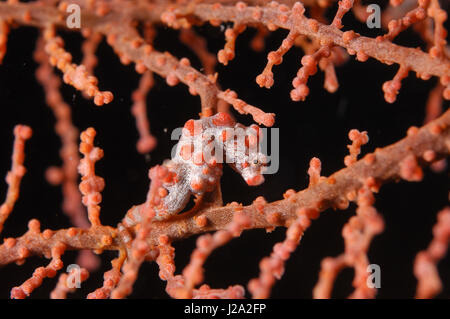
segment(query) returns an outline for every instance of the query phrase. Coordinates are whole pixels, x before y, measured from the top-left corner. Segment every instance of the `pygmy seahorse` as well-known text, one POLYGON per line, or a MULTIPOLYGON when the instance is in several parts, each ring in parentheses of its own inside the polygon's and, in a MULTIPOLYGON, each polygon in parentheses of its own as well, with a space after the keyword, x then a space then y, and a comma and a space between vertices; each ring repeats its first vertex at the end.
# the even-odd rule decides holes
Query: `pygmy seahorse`
MULTIPOLYGON (((196 120, 189 120, 184 125, 180 139, 176 146, 176 151, 172 159, 165 161, 162 165, 151 168, 149 175, 152 181, 151 188, 157 186, 156 194, 153 194, 153 199, 155 214, 154 220, 160 221, 165 220, 181 212, 187 204, 191 195, 200 196, 207 192, 213 191, 219 181, 222 174, 222 163, 225 162, 241 175, 248 185, 253 186, 260 185, 264 180, 263 173, 267 163, 267 158, 259 149, 259 145, 262 138, 262 131, 259 126, 254 124, 248 127, 235 122, 227 113, 220 112, 212 116, 196 120)), ((130 227, 139 223, 141 219, 139 210, 130 209, 123 221, 124 227, 130 227)))

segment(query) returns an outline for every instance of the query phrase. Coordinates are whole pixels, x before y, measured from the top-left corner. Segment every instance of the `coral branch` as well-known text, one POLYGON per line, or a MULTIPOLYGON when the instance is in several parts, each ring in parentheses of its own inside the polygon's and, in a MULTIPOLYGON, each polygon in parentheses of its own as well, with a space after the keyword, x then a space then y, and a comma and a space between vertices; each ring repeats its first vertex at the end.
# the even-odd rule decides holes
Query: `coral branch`
POLYGON ((85 40, 82 45, 83 59, 81 64, 85 66, 86 70, 89 74, 93 74, 95 68, 98 62, 98 60, 95 54, 98 47, 103 37, 101 33, 95 32, 94 33, 85 35, 87 36, 86 42, 85 40))
MULTIPOLYGON (((262 298, 268 298, 272 287, 275 282, 275 279, 280 279, 284 273, 284 264, 298 245, 302 237, 304 232, 310 225, 310 219, 307 215, 311 216, 310 209, 302 208, 297 212, 298 218, 289 225, 286 232, 286 239, 282 242, 275 244, 273 251, 270 256, 261 260, 260 265, 260 274, 259 278, 253 279, 249 282, 248 286, 253 298, 261 299, 262 298)), ((316 209, 312 209, 312 214, 318 216, 316 209)))
POLYGON ((426 250, 418 253, 415 260, 414 267, 414 273, 418 281, 417 285, 416 298, 424 299, 425 298, 432 298, 442 290, 442 283, 439 277, 437 266, 437 263, 446 255, 450 239, 450 208, 447 207, 437 214, 437 222, 433 229, 433 239, 426 250))
MULTIPOLYGON (((426 165, 431 163, 421 159, 431 149, 434 153, 433 162, 450 154, 450 111, 446 111, 441 117, 419 129, 412 127, 408 132, 408 136, 394 144, 377 150, 373 153, 369 153, 365 157, 353 164, 335 173, 327 178, 323 178, 318 184, 297 193, 286 199, 262 205, 255 204, 243 207, 243 211, 250 216, 253 222, 253 228, 269 228, 276 226, 286 225, 286 221, 296 217, 296 211, 303 207, 314 207, 319 203, 318 209, 322 211, 331 207, 338 207, 362 187, 367 179, 375 181, 377 185, 405 176, 403 171, 404 167, 403 161, 411 156, 417 159, 416 163, 426 165), (279 219, 275 225, 268 222, 266 217, 275 213, 279 215, 279 219)), ((193 235, 209 231, 222 229, 232 220, 233 208, 229 206, 217 208, 212 208, 199 212, 209 222, 204 226, 199 226, 193 217, 187 216, 178 218, 168 221, 153 222, 152 231, 148 240, 152 245, 157 245, 159 236, 168 235, 171 240, 178 240, 193 235)), ((139 214, 140 206, 134 206, 127 215, 139 214)))
MULTIPOLYGON (((275 226, 285 226, 287 221, 296 217, 296 212, 303 207, 316 207, 320 212, 332 207, 338 207, 362 187, 367 180, 374 181, 378 187, 383 183, 402 177, 404 168, 402 162, 410 156, 417 158, 416 163, 425 165, 449 155, 450 135, 450 110, 439 118, 431 122, 420 129, 413 127, 409 129, 408 136, 396 143, 368 154, 362 159, 322 180, 317 184, 302 191, 291 195, 285 199, 270 203, 254 204, 242 207, 242 212, 249 216, 253 221, 252 228, 271 228, 275 226), (278 216, 275 223, 268 217, 274 214, 278 216), (431 160, 428 155, 431 150, 434 155, 431 162, 421 158, 431 160)), ((54 231, 47 230, 37 235, 29 232, 16 239, 8 237, 0 247, 0 266, 13 262, 20 262, 32 255, 48 255, 52 247, 59 243, 64 243, 68 249, 115 250, 126 247, 129 240, 116 229, 104 225, 86 230, 73 228, 54 231)), ((167 235, 171 241, 178 240, 194 235, 214 230, 224 229, 232 220, 234 208, 229 206, 208 208, 198 212, 208 223, 199 223, 194 216, 180 216, 169 221, 152 221, 151 226, 151 231, 145 239, 150 248, 158 246, 160 236, 167 235)), ((140 215, 147 204, 143 204, 130 209, 127 215, 140 215)))
POLYGON ((329 46, 323 46, 312 55, 306 55, 302 58, 301 62, 302 66, 297 72, 297 76, 293 79, 292 84, 294 88, 290 93, 292 101, 297 101, 304 100, 309 93, 309 89, 306 84, 309 77, 317 72, 317 66, 322 59, 330 56, 331 52, 329 46))
POLYGON ((68 293, 73 293, 78 288, 76 285, 78 279, 80 284, 89 278, 89 272, 83 268, 79 269, 77 268, 73 268, 70 273, 66 274, 66 273, 60 275, 57 285, 51 293, 50 296, 51 299, 66 299, 68 293))
POLYGON ((88 217, 93 227, 101 225, 99 217, 100 211, 100 206, 98 205, 101 201, 102 197, 100 192, 104 189, 105 184, 104 179, 95 175, 95 163, 103 157, 103 150, 97 147, 94 147, 93 142, 96 132, 93 128, 89 128, 83 132, 82 131, 81 137, 80 152, 85 156, 80 161, 78 168, 79 171, 82 176, 82 180, 79 186, 80 191, 83 195, 82 199, 83 203, 88 209, 88 217))
POLYGON ((353 0, 342 0, 338 2, 338 10, 333 20, 332 25, 340 29, 343 28, 342 21, 343 16, 353 7, 353 0))
POLYGON ((443 104, 442 93, 444 89, 444 87, 440 84, 439 84, 434 88, 433 88, 429 95, 426 106, 426 116, 423 123, 427 123, 435 119, 441 115, 442 114, 443 104))
POLYGON ((321 160, 315 157, 310 160, 310 165, 308 170, 309 180, 309 187, 313 186, 318 184, 320 180, 321 166, 321 160))
POLYGON ((267 57, 268 61, 266 66, 261 74, 257 76, 256 81, 260 87, 264 87, 268 88, 272 87, 274 82, 272 69, 273 65, 277 65, 281 64, 283 59, 283 55, 294 45, 294 42, 298 34, 294 32, 290 31, 286 38, 283 41, 281 46, 275 51, 270 52, 267 57))
MULTIPOLYGON (((184 298, 189 297, 196 299, 238 299, 243 298, 245 292, 242 286, 230 286, 226 289, 211 289, 208 285, 204 284, 198 289, 194 289, 190 292, 186 290, 186 285, 184 275, 178 275, 174 276, 175 268, 174 256, 175 257, 174 249, 171 245, 169 238, 164 235, 159 238, 159 247, 158 245, 159 254, 156 260, 160 270, 159 275, 161 279, 167 281, 166 292, 171 296, 175 298, 184 298)), ((232 228, 237 231, 239 227, 240 229, 239 222, 240 217, 236 219, 239 221, 233 225, 232 228)), ((197 255, 202 259, 206 258, 201 252, 197 251, 197 255)), ((198 267, 197 269, 197 273, 194 273, 195 277, 199 279, 198 267)), ((202 260, 197 260, 198 266, 201 266, 202 260)), ((222 236, 228 231, 224 233, 221 232, 222 236)))
POLYGON ((400 65, 423 76, 437 76, 448 85, 448 79, 450 72, 450 62, 447 58, 441 59, 436 59, 424 52, 418 49, 408 48, 394 44, 389 41, 382 41, 358 35, 354 38, 350 40, 346 40, 343 32, 333 26, 325 25, 313 19, 309 19, 302 15, 292 14, 292 10, 285 12, 280 12, 279 8, 270 6, 262 7, 253 7, 249 6, 242 9, 239 9, 234 6, 222 6, 216 7, 206 4, 199 4, 193 7, 184 7, 179 5, 171 11, 178 17, 186 17, 192 16, 203 21, 229 21, 236 24, 257 25, 263 24, 267 26, 273 26, 283 28, 299 34, 305 35, 312 39, 317 39, 323 44, 331 44, 343 47, 353 54, 358 53, 365 56, 374 58, 383 63, 390 64, 395 63, 400 65), (287 15, 287 19, 283 18, 287 15))
POLYGON ((151 181, 147 195, 146 202, 139 207, 139 215, 135 214, 131 215, 139 218, 139 224, 135 225, 129 225, 129 213, 125 216, 118 228, 120 229, 124 228, 124 231, 133 227, 136 229, 136 236, 134 240, 128 244, 130 252, 127 257, 127 261, 123 268, 123 274, 111 294, 111 298, 117 299, 126 297, 131 293, 133 284, 137 278, 139 268, 146 258, 151 260, 155 259, 154 253, 158 252, 149 245, 147 239, 153 229, 152 220, 157 219, 156 207, 160 204, 163 181, 167 178, 168 172, 167 168, 160 166, 155 166, 149 170, 149 177, 151 181))
MULTIPOLYGON (((191 94, 201 96, 202 116, 205 117, 212 115, 217 111, 218 97, 230 103, 224 96, 222 91, 217 87, 215 76, 206 76, 191 67, 189 60, 185 58, 178 60, 167 52, 163 53, 158 52, 149 45, 133 45, 136 43, 143 43, 138 34, 132 28, 119 28, 115 25, 102 28, 103 32, 109 33, 109 43, 119 54, 123 60, 136 62, 138 70, 143 71, 148 69, 166 78, 168 84, 173 86, 181 81, 187 85, 191 94)), ((241 108, 242 113, 253 115, 256 122, 262 117, 267 114, 255 107, 250 107, 245 108, 241 108)), ((238 100, 245 105, 248 103, 238 100)))
POLYGON ((89 222, 86 217, 86 212, 81 202, 81 196, 78 187, 78 172, 77 168, 80 159, 78 151, 78 129, 73 125, 71 115, 71 109, 69 105, 65 103, 59 90, 61 82, 59 78, 52 72, 52 68, 48 62, 48 56, 43 49, 44 44, 42 38, 38 38, 34 59, 41 65, 36 71, 36 77, 43 87, 45 92, 47 105, 52 109, 56 119, 55 131, 60 137, 62 145, 60 154, 63 164, 61 168, 52 167, 47 170, 46 175, 48 181, 52 184, 62 184, 64 199, 62 207, 64 212, 68 215, 73 225, 77 227, 84 228, 89 227, 89 222))
POLYGON ((385 40, 386 39, 392 41, 397 35, 410 26, 420 21, 424 20, 427 16, 426 11, 430 3, 430 0, 422 0, 418 2, 418 7, 410 11, 403 17, 399 19, 395 20, 391 20, 388 24, 388 28, 389 32, 383 36, 385 40))
POLYGON ((103 250, 119 250, 121 246, 125 248, 125 244, 115 228, 107 226, 100 226, 87 229, 71 228, 52 231, 54 230, 47 229, 39 233, 28 231, 22 236, 17 238, 5 238, 3 243, 0 247, 0 266, 15 262, 21 264, 29 257, 34 255, 39 256, 51 256, 52 249, 59 244, 62 243, 66 246, 66 250, 82 250, 86 249, 100 252, 103 250))
MULTIPOLYGON (((407 48, 385 41, 381 42, 364 36, 360 36, 347 43, 343 40, 343 32, 332 26, 325 25, 318 22, 309 22, 312 20, 305 17, 298 17, 294 20, 287 11, 288 20, 278 18, 280 12, 276 8, 268 7, 256 7, 248 6, 239 10, 234 6, 216 6, 209 4, 197 4, 193 6, 184 6, 180 4, 176 8, 172 8, 177 17, 192 16, 203 21, 229 21, 237 24, 254 25, 270 25, 296 31, 313 39, 319 39, 324 43, 333 43, 355 52, 362 51, 367 55, 387 64, 395 63, 403 65, 420 74, 427 74, 441 77, 450 74, 450 61, 434 59, 427 54, 417 49, 407 48)), ((19 23, 24 25, 43 26, 50 24, 65 27, 65 15, 52 8, 47 7, 43 8, 32 4, 10 4, 0 3, 0 18, 12 18, 19 23), (26 11, 32 18, 25 21, 24 16, 26 11)), ((120 21, 121 13, 113 12, 107 16, 99 17, 87 12, 82 12, 84 17, 84 27, 99 29, 106 28, 108 21, 120 21)), ((145 10, 137 6, 127 13, 132 17, 142 20, 159 21, 161 15, 166 8, 152 5, 145 10)))
MULTIPOLYGON (((64 266, 61 260, 61 256, 65 250, 65 244, 58 244, 53 247, 51 253, 51 257, 52 259, 48 266, 44 267, 40 267, 36 269, 31 278, 26 281, 19 287, 14 287, 11 291, 11 298, 16 299, 23 299, 30 295, 32 291, 39 287, 42 283, 43 279, 47 278, 51 278, 55 276, 58 270, 59 270, 64 266)), ((31 229, 29 231, 37 231, 31 229)))
POLYGON ((152 87, 154 83, 153 75, 150 71, 146 71, 142 76, 140 80, 138 89, 135 90, 132 95, 133 104, 132 107, 132 113, 135 117, 136 121, 136 125, 140 136, 136 146, 138 151, 141 153, 147 153, 151 151, 155 148, 157 143, 156 139, 150 132, 150 126, 149 121, 147 115, 147 105, 146 101, 148 92, 152 87))
POLYGON ((0 64, 2 63, 5 53, 6 55, 7 46, 7 42, 9 30, 9 26, 8 25, 3 19, 0 19, 0 64))
POLYGON ((401 87, 401 81, 408 76, 409 70, 408 68, 401 66, 400 67, 393 79, 393 80, 385 82, 382 87, 384 93, 385 99, 388 103, 394 103, 401 87))
POLYGON ((231 90, 227 90, 224 92, 219 92, 218 97, 225 101, 229 103, 241 114, 251 114, 255 122, 262 124, 268 127, 274 126, 275 118, 275 113, 266 113, 258 108, 248 104, 242 100, 238 98, 236 93, 231 90))
POLYGON ((122 275, 120 271, 126 256, 126 254, 121 249, 119 258, 114 259, 111 263, 112 265, 112 269, 106 272, 105 271, 103 286, 91 293, 86 297, 89 299, 106 299, 110 297, 112 290, 116 287, 119 282, 122 275))
POLYGON ((2 230, 5 222, 12 211, 15 203, 19 196, 20 183, 27 169, 23 165, 25 157, 24 151, 25 143, 32 135, 32 131, 30 127, 23 125, 17 125, 14 129, 15 140, 14 142, 12 160, 12 166, 6 177, 7 184, 9 185, 5 202, 0 207, 0 233, 2 230))
POLYGON ((431 0, 431 4, 428 11, 429 16, 433 17, 434 21, 434 46, 430 50, 430 55, 436 58, 441 58, 444 54, 444 50, 447 42, 446 40, 447 32, 444 26, 444 24, 447 19, 447 13, 441 8, 438 0, 431 0))
POLYGON ((47 28, 44 33, 45 44, 45 51, 49 56, 51 64, 63 72, 64 76, 64 82, 74 86, 76 89, 86 93, 90 97, 94 97, 94 103, 99 106, 110 103, 113 99, 112 93, 108 91, 100 91, 97 86, 98 81, 95 77, 88 74, 86 67, 82 65, 78 66, 71 62, 72 58, 71 54, 65 51, 63 47, 64 43, 62 38, 56 36, 55 31, 51 28, 47 28))
MULTIPOLYGON (((48 56, 44 50, 44 41, 41 36, 37 42, 34 58, 40 65, 36 72, 36 77, 43 87, 45 92, 47 105, 52 109, 56 119, 55 131, 61 140, 62 146, 60 152, 60 156, 63 162, 62 167, 50 167, 46 172, 46 178, 52 185, 61 184, 63 193, 63 201, 62 208, 64 213, 69 217, 71 222, 75 227, 84 228, 88 228, 90 225, 85 208, 82 203, 82 199, 78 187, 78 166, 80 159, 78 151, 78 129, 72 124, 72 114, 70 106, 64 102, 63 98, 59 90, 61 85, 59 77, 54 74, 48 60, 48 56)), ((77 259, 77 263, 89 270, 93 270, 97 268, 99 264, 99 259, 89 251, 81 251, 77 259)))
MULTIPOLYGON (((212 252, 214 250, 230 241, 234 237, 239 237, 242 231, 246 228, 251 228, 251 219, 239 210, 239 207, 236 207, 236 212, 231 223, 226 226, 224 230, 220 230, 213 235, 207 234, 203 235, 197 239, 197 245, 191 256, 190 262, 184 269, 182 273, 184 278, 184 285, 182 295, 189 297, 192 297, 194 288, 204 280, 203 271, 203 265, 208 257, 212 252)), ((177 293, 181 293, 181 289, 177 289, 177 293)), ((207 291, 204 288, 204 293, 207 291)))
MULTIPOLYGON (((132 47, 129 42, 136 44, 144 42, 128 26, 130 20, 133 19, 157 22, 161 20, 177 28, 190 26, 191 20, 204 22, 210 21, 215 25, 220 22, 232 22, 236 25, 264 25, 273 30, 278 27, 287 29, 296 34, 303 35, 320 42, 323 46, 342 46, 351 54, 357 54, 358 59, 362 61, 372 57, 386 64, 398 63, 402 68, 415 72, 423 79, 427 79, 431 76, 438 76, 445 87, 444 94, 445 99, 450 98, 450 61, 445 55, 438 59, 418 49, 408 48, 396 45, 387 40, 373 39, 359 35, 349 38, 333 25, 325 25, 313 19, 309 19, 302 15, 296 14, 296 9, 301 5, 297 3, 292 10, 287 10, 285 6, 276 4, 263 7, 255 7, 243 5, 228 6, 205 4, 197 4, 193 6, 178 4, 174 7, 167 7, 155 4, 142 4, 131 10, 127 10, 128 17, 124 18, 120 10, 124 4, 119 5, 117 12, 113 10, 106 15, 100 16, 94 15, 89 12, 83 12, 85 27, 114 37, 120 34, 118 42, 115 46, 117 50, 139 65, 139 70, 144 65, 154 72, 166 77, 170 76, 178 81, 182 81, 190 87, 191 93, 197 93, 201 95, 203 115, 208 116, 216 109, 218 89, 214 81, 197 72, 193 72, 190 76, 186 77, 192 70, 179 67, 177 61, 172 57, 166 61, 160 54, 149 54, 132 47), (155 64, 156 60, 161 61, 164 59, 164 68, 155 64), (123 21, 125 22, 119 26, 111 21, 123 21), (123 41, 125 36, 128 41, 123 41), (148 59, 148 55, 153 59, 148 59)), ((21 24, 39 26, 47 25, 50 23, 65 28, 61 14, 49 8, 42 9, 34 5, 14 4, 5 5, 0 3, 0 17, 12 17, 21 24), (31 18, 27 19, 22 18, 26 11, 31 18)), ((297 98, 306 94, 294 94, 297 98)), ((440 37, 443 32, 439 31, 440 37)))
POLYGON ((346 156, 344 160, 345 165, 347 166, 351 165, 357 161, 357 156, 360 154, 361 150, 361 146, 368 143, 369 139, 367 132, 359 132, 358 130, 354 129, 348 133, 349 138, 352 142, 352 144, 347 146, 350 152, 350 155, 346 156))
POLYGON ((216 56, 209 52, 207 46, 205 39, 197 35, 193 30, 189 29, 180 29, 180 41, 189 47, 194 52, 201 62, 204 69, 204 74, 213 74, 217 61, 216 56))
POLYGON ((373 206, 374 202, 374 198, 368 187, 366 185, 358 191, 358 207, 356 211, 357 215, 352 217, 343 228, 342 233, 345 243, 345 252, 336 258, 325 258, 322 262, 322 268, 319 274, 319 280, 313 291, 314 298, 330 298, 333 285, 338 273, 344 267, 352 267, 355 271, 355 276, 353 281, 354 291, 350 297, 353 298, 374 298, 376 293, 375 286, 369 285, 368 279, 369 273, 367 269, 369 265, 367 254, 372 238, 383 231, 384 227, 384 223, 382 218, 373 206))
POLYGON ((238 25, 240 24, 236 25, 232 28, 230 28, 225 31, 226 43, 224 49, 220 50, 217 57, 219 62, 225 65, 227 65, 229 61, 234 59, 235 55, 235 44, 237 37, 239 34, 244 32, 247 26, 243 25, 238 25))

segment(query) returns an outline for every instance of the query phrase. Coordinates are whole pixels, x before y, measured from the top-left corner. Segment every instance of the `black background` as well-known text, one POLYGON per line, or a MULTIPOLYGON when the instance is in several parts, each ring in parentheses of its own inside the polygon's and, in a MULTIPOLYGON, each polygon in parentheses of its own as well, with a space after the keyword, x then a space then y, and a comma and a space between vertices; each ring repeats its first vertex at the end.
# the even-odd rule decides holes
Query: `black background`
MULTIPOLYGON (((396 103, 390 105, 384 101, 381 85, 392 78, 399 66, 388 66, 371 59, 362 64, 353 58, 336 70, 341 87, 333 95, 323 89, 323 73, 318 73, 309 80, 310 94, 305 102, 292 102, 289 97, 291 82, 297 71, 303 54, 299 48, 291 49, 284 58, 284 63, 274 68, 275 85, 270 90, 259 88, 254 79, 265 66, 267 53, 277 48, 286 34, 284 30, 273 32, 267 39, 265 52, 254 52, 248 47, 255 30, 249 29, 237 41, 236 58, 226 66, 217 66, 221 87, 235 90, 242 99, 276 115, 275 127, 280 127, 280 168, 277 174, 266 177, 265 184, 249 188, 237 173, 225 166, 222 181, 224 202, 238 201, 248 205, 260 194, 270 201, 280 199, 287 189, 302 190, 308 185, 307 169, 311 157, 319 157, 322 162, 322 174, 326 176, 344 167, 343 158, 347 153, 348 131, 353 128, 369 131, 370 141, 363 149, 363 154, 401 139, 410 125, 420 126, 423 122, 427 96, 438 80, 421 81, 412 72, 404 81, 396 103)), ((101 89, 113 91, 115 98, 111 104, 99 108, 70 86, 62 85, 62 92, 67 102, 72 106, 73 122, 81 131, 92 125, 97 131, 96 145, 104 149, 105 156, 96 166, 97 174, 105 178, 106 187, 103 193, 101 220, 105 225, 116 225, 131 206, 144 202, 148 186, 147 169, 169 157, 174 141, 170 141, 170 132, 191 118, 196 118, 200 108, 199 98, 191 96, 183 84, 170 88, 159 76, 147 99, 152 133, 157 136, 159 144, 148 156, 141 155, 134 149, 138 136, 131 112, 131 93, 138 85, 139 76, 134 70, 134 65, 124 67, 108 45, 103 41, 98 50, 99 64, 95 71, 101 89)), ((10 33, 6 57, 0 68, 0 175, 5 176, 10 167, 10 158, 13 140, 13 126, 20 123, 30 125, 35 133, 27 144, 25 165, 28 171, 23 180, 19 199, 1 237, 18 237, 26 231, 29 219, 38 218, 43 228, 56 229, 70 227, 67 217, 61 211, 61 188, 51 186, 45 181, 44 174, 47 167, 60 164, 59 154, 60 142, 53 129, 55 119, 50 109, 46 106, 43 91, 33 76, 37 66, 32 56, 38 30, 30 28, 18 28, 10 33)), ((413 274, 413 263, 416 253, 426 248, 432 237, 431 231, 436 219, 436 214, 448 201, 448 169, 438 175, 427 169, 421 183, 402 182, 385 185, 376 196, 376 207, 386 220, 385 232, 374 239, 369 254, 370 261, 381 266, 381 287, 378 298, 410 298, 414 296, 416 281, 413 274)), ((343 251, 342 226, 356 211, 353 204, 345 211, 326 211, 309 228, 297 250, 287 262, 285 276, 274 286, 272 298, 310 298, 317 279, 320 262, 325 256, 335 256, 343 251)), ((268 235, 262 230, 249 231, 213 253, 206 263, 206 283, 215 288, 223 288, 233 284, 247 284, 248 280, 257 276, 259 259, 270 254, 273 244, 284 239, 284 229, 278 229, 268 235)), ((47 264, 45 259, 32 257, 22 266, 8 265, 0 269, 0 298, 8 298, 10 289, 26 280, 36 267, 47 264)), ((167 298, 155 264, 143 264, 131 298, 167 298)), ((178 57, 187 56, 195 67, 200 68, 199 61, 190 50, 179 42, 178 32, 161 26, 155 44, 157 49, 170 52, 178 57)), ((106 252, 102 256, 103 262, 100 270, 92 274, 83 287, 71 296, 81 298, 101 285, 103 272, 108 270, 114 254, 106 252)), ((175 243, 177 274, 185 266, 195 245, 195 237, 175 243)), ((210 51, 215 53, 223 47, 223 28, 202 27, 195 30, 207 37, 210 51)), ((351 293, 352 270, 346 270, 338 277, 332 297, 343 298, 351 293)), ((82 38, 79 34, 61 32, 76 63, 81 61, 80 45, 82 38)), ((438 297, 450 298, 450 258, 446 257, 438 266, 445 289, 438 297)), ((375 36, 384 31, 368 29, 354 20, 350 12, 344 19, 345 30, 352 28, 364 35, 375 36)), ((47 298, 58 278, 46 280, 29 298, 47 298)), ((395 42, 414 47, 423 45, 415 33, 406 30, 395 42)), ((63 259, 66 265, 75 262, 76 252, 67 252, 63 259)), ((235 114, 239 121, 247 125, 251 124, 251 118, 235 114)), ((5 197, 6 185, 3 181, 0 185, 0 194, 5 197)))

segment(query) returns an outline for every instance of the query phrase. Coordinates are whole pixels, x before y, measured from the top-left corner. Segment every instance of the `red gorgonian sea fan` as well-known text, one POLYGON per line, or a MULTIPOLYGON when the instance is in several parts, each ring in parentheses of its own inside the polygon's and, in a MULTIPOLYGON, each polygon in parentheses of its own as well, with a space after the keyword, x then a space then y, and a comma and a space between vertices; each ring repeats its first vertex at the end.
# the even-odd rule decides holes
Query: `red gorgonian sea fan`
MULTIPOLYGON (((0 2, 0 51, 1 101, 5 103, 1 137, 5 154, 14 131, 12 162, 4 188, 5 200, 0 209, 0 275, 4 297, 24 298, 44 292, 52 298, 65 298, 69 293, 90 298, 152 297, 158 284, 145 274, 157 275, 145 265, 156 265, 167 295, 173 298, 257 298, 311 296, 315 298, 346 297, 361 298, 414 296, 421 299, 449 295, 449 260, 446 256, 450 239, 450 215, 446 159, 450 151, 450 53, 447 43, 447 2, 435 0, 393 0, 375 4, 358 0, 254 1, 152 1, 94 0, 10 2, 0 2), (271 139, 271 157, 259 147, 266 132, 272 137, 278 131, 280 139, 271 139), (178 143, 169 142, 174 129, 181 126, 178 143), (338 288, 340 272, 352 285, 338 288), (391 181, 422 182, 400 185, 381 187, 391 181), (269 166, 279 159, 279 172, 268 173, 269 166), (51 259, 44 267, 36 256, 51 259), (329 210, 349 211, 351 217, 338 212, 322 213, 329 210), (291 275, 291 286, 281 279, 291 275), (19 276, 14 264, 23 265, 19 276), (45 92, 34 84, 33 74, 45 92), (386 80, 394 68, 393 80, 386 80), (394 279, 407 273, 409 278, 394 279)), ((2 168, 6 168, 8 158, 3 156, 2 168)))

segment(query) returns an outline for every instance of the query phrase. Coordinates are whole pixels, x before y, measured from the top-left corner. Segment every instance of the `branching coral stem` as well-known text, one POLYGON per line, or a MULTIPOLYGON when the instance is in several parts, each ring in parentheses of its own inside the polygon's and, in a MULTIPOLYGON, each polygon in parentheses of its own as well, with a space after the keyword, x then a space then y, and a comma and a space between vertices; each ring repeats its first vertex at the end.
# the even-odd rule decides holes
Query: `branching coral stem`
POLYGON ((271 24, 281 28, 305 35, 312 39, 320 40, 324 44, 334 44, 356 52, 362 51, 368 56, 387 64, 397 63, 419 74, 425 74, 440 77, 450 74, 450 61, 446 59, 434 59, 426 53, 418 49, 403 47, 392 43, 388 41, 381 41, 363 36, 359 36, 350 41, 344 41, 343 32, 333 26, 326 25, 319 22, 311 23, 312 19, 309 19, 304 16, 297 16, 293 17, 287 12, 288 20, 279 19, 279 11, 270 7, 253 7, 249 6, 240 10, 233 6, 222 6, 214 10, 213 5, 203 4, 199 4, 194 7, 188 7, 176 6, 176 13, 179 15, 192 16, 204 21, 216 20, 223 21, 230 21, 236 24, 255 25, 263 24, 267 26, 271 24))
POLYGON ((20 183, 27 169, 23 165, 25 158, 24 149, 25 145, 25 141, 31 137, 32 131, 30 127, 23 125, 17 125, 14 130, 15 139, 13 148, 12 165, 10 172, 8 172, 6 180, 9 186, 5 202, 0 207, 0 232, 2 231, 4 223, 10 214, 19 195, 20 183))
MULTIPOLYGON (((211 4, 197 4, 193 6, 180 4, 170 9, 175 12, 177 16, 190 17, 195 21, 221 21, 247 25, 262 25, 283 28, 318 41, 323 45, 332 44, 343 47, 350 52, 357 52, 363 55, 374 58, 386 64, 391 64, 395 63, 425 78, 429 76, 437 76, 445 82, 449 82, 450 70, 450 61, 446 58, 434 58, 419 49, 400 46, 387 41, 378 40, 362 36, 357 36, 346 42, 343 32, 333 26, 323 24, 313 19, 309 19, 304 16, 292 15, 289 10, 283 14, 281 19, 279 9, 269 6, 265 7, 243 6, 215 6, 211 4)), ((33 4, 8 4, 0 3, 0 19, 11 18, 23 25, 42 27, 50 24, 65 28, 65 16, 55 8, 44 7, 33 4), (32 18, 24 19, 25 13, 32 18)), ((89 12, 83 12, 83 27, 106 34, 113 33, 115 22, 125 20, 119 10, 101 17, 89 12)), ((195 70, 198 83, 202 91, 196 90, 202 99, 202 109, 214 108, 217 102, 217 95, 220 91, 212 80, 195 70)), ((170 8, 164 5, 148 4, 141 8, 138 4, 133 10, 127 10, 128 18, 125 22, 131 19, 160 22, 161 13, 170 8)), ((156 68, 152 62, 162 57, 153 55, 152 61, 142 61, 144 55, 139 49, 135 52, 127 44, 118 44, 120 51, 124 51, 130 59, 136 62, 142 62, 153 71, 163 76, 167 76, 169 68, 156 68)), ((181 67, 180 71, 185 73, 178 76, 179 80, 191 86, 185 79, 188 70, 181 67)), ((169 64, 176 67, 179 61, 170 55, 169 64)), ((126 36, 130 39, 134 38, 128 34, 126 36)))
MULTIPOLYGON (((186 16, 190 15, 204 21, 216 20, 221 21, 229 21, 239 24, 252 25, 271 24, 284 29, 294 30, 299 34, 305 35, 313 39, 317 39, 324 43, 331 43, 356 52, 362 51, 369 56, 387 64, 398 63, 420 74, 427 74, 439 77, 450 74, 450 62, 446 59, 434 59, 426 53, 418 49, 402 47, 387 41, 382 41, 362 36, 355 38, 347 43, 343 38, 343 32, 336 28, 319 22, 313 28, 308 21, 312 20, 305 17, 290 18, 285 21, 278 19, 279 12, 275 9, 268 7, 253 7, 249 6, 238 11, 235 6, 224 6, 214 9, 214 5, 208 4, 196 4, 196 6, 189 6, 177 5, 176 10, 177 14, 186 16), (258 9, 259 15, 254 14, 258 9)), ((0 3, 0 19, 11 18, 23 25, 28 25, 40 27, 50 24, 65 28, 65 16, 55 8, 44 7, 31 4, 25 4, 21 3, 15 4, 0 3), (25 12, 29 12, 31 20, 24 19, 25 12)), ((120 20, 120 13, 114 12, 104 17, 99 17, 87 12, 83 12, 83 27, 98 29, 105 27, 109 22, 120 20)), ((151 8, 155 10, 143 10, 136 5, 135 10, 128 12, 133 18, 152 21, 159 20, 159 14, 164 11, 165 7, 151 8)))
MULTIPOLYGON (((98 16, 88 11, 82 11, 83 19, 82 27, 105 35, 109 35, 110 43, 116 51, 125 56, 126 60, 135 62, 144 73, 147 68, 161 76, 167 78, 171 76, 176 82, 171 82, 175 84, 179 81, 184 83, 189 87, 192 94, 197 94, 201 97, 202 116, 209 116, 215 113, 219 99, 218 95, 222 92, 217 86, 215 77, 205 75, 191 67, 189 63, 183 63, 167 52, 163 53, 157 51, 148 45, 133 46, 137 43, 145 42, 130 24, 131 19, 155 21, 159 19, 159 15, 165 7, 163 6, 145 13, 150 8, 146 7, 139 10, 127 11, 126 17, 120 10, 104 16, 98 16)), ((65 14, 55 8, 45 7, 34 4, 6 4, 0 3, 0 19, 5 18, 12 19, 20 24, 38 27, 45 27, 49 25, 66 28, 65 14), (24 19, 25 15, 30 18, 24 19)), ((256 108, 252 108, 245 114, 250 114, 256 108)), ((186 58, 184 62, 190 62, 186 58)), ((273 117, 269 123, 273 123, 273 117)))
MULTIPOLYGON (((351 194, 360 189, 369 178, 380 184, 392 180, 397 180, 404 176, 405 165, 401 163, 413 157, 419 164, 430 164, 424 157, 425 153, 433 151, 435 155, 434 161, 450 154, 450 109, 440 117, 421 128, 412 127, 408 131, 408 136, 398 142, 367 155, 355 163, 323 179, 313 186, 292 195, 285 199, 262 205, 253 204, 242 208, 242 212, 249 216, 253 220, 252 228, 270 228, 274 226, 285 226, 288 221, 296 217, 296 211, 303 207, 316 207, 319 212, 331 207, 336 207, 351 194), (279 215, 275 224, 268 221, 266 217, 275 213, 279 215)), ((28 232, 18 239, 7 238, 0 247, 0 265, 20 261, 31 255, 49 255, 53 246, 59 243, 64 243, 68 249, 117 250, 127 246, 115 228, 104 226, 99 226, 86 230, 74 228, 59 230, 54 232, 47 230, 38 235, 28 232)), ((207 220, 206 224, 199 224, 193 216, 180 215, 168 221, 153 222, 151 232, 146 239, 148 244, 154 247, 158 245, 158 240, 161 235, 166 235, 173 241, 180 240, 193 235, 223 229, 232 221, 234 213, 233 204, 223 207, 209 208, 199 212, 207 220)), ((142 206, 134 206, 131 210, 135 209, 140 210, 142 206)))

